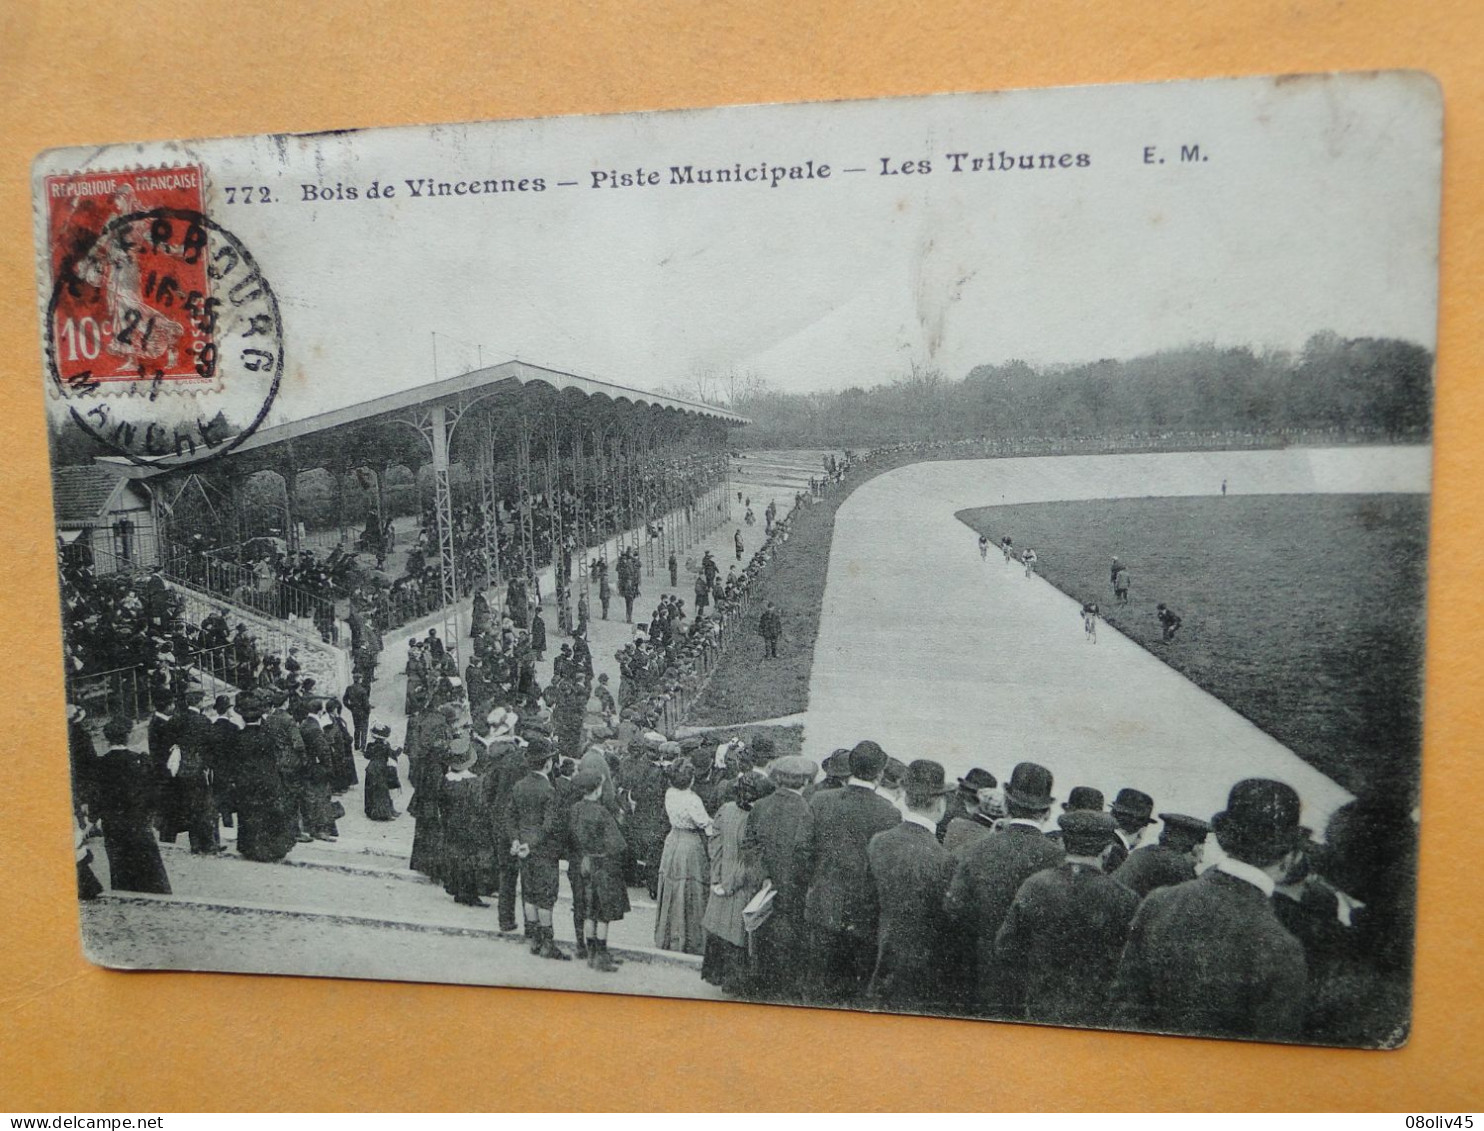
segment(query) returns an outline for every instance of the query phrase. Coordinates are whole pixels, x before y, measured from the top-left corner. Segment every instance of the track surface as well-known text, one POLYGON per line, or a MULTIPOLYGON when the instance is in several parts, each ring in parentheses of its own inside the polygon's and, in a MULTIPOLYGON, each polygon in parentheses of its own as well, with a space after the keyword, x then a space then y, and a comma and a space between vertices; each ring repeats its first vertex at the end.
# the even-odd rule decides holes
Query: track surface
POLYGON ((1304 800, 1306 821, 1315 829, 1350 795, 1271 737, 1105 624, 1095 647, 1085 643, 1075 602, 1039 578, 1029 579, 994 553, 981 563, 974 533, 953 516, 970 507, 1081 499, 1218 494, 1225 478, 1231 493, 1270 494, 1428 492, 1431 448, 1382 447, 958 461, 915 464, 881 476, 858 488, 837 514, 805 728, 805 753, 816 760, 869 736, 900 759, 935 758, 955 776, 978 764, 1001 777, 1019 760, 1040 761, 1054 771, 1058 799, 1074 785, 1094 785, 1110 797, 1123 785, 1145 790, 1161 809, 1207 816, 1223 807, 1229 785, 1245 776, 1269 776, 1292 783, 1304 800))

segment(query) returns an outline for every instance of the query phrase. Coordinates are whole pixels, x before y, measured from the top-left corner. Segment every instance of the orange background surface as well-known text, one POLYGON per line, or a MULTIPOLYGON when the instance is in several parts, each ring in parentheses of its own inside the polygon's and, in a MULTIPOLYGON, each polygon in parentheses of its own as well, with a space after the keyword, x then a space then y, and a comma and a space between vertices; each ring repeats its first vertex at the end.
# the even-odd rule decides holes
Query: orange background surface
POLYGON ((647 1108, 1063 1110, 1069 1108, 1478 1110, 1484 1097, 1484 902, 1478 846, 1484 834, 1481 676, 1484 414, 1481 284, 1484 280, 1484 3, 1276 0, 1197 4, 1188 0, 871 3, 574 2, 447 4, 430 14, 403 0, 332 5, 165 3, 71 4, 0 0, 0 519, 0 737, 0 1108, 49 1112, 290 1109, 647 1108), (1428 69, 1441 80, 1446 104, 1442 276, 1416 1006, 1411 1044, 1395 1053, 1318 1050, 712 1003, 350 981, 186 974, 117 974, 89 966, 80 955, 71 857, 58 613, 37 332, 28 164, 41 148, 97 142, 1210 76, 1399 67, 1428 69))

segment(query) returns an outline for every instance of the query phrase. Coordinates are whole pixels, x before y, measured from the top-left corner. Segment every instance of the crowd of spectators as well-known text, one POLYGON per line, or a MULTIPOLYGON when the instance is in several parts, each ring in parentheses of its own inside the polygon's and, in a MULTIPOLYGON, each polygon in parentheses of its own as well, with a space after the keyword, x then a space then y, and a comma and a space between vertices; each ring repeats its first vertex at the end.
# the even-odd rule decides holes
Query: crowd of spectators
POLYGON ((60 553, 64 659, 73 700, 89 700, 94 710, 140 715, 166 702, 181 706, 187 685, 204 680, 250 688, 280 663, 277 656, 262 651, 256 638, 241 621, 231 627, 224 607, 209 614, 197 624, 187 618, 185 598, 165 581, 162 568, 98 575, 91 563, 71 552, 60 553))
MULTIPOLYGON (((454 555, 460 591, 465 593, 497 577, 526 576, 555 564, 559 583, 570 584, 573 560, 589 545, 599 544, 624 532, 645 527, 648 539, 662 538, 664 516, 674 509, 693 508, 701 495, 725 479, 727 468, 725 453, 656 457, 644 461, 621 490, 611 478, 587 482, 580 493, 564 487, 551 493, 512 490, 497 502, 493 516, 483 505, 469 500, 454 506, 452 528, 454 555)), ((435 568, 438 552, 435 514, 427 510, 400 576, 391 584, 389 596, 396 620, 405 621, 436 609, 442 600, 441 583, 435 568)))
POLYGON ((312 627, 326 643, 338 639, 336 604, 354 583, 359 571, 355 554, 336 546, 324 554, 308 549, 291 552, 279 538, 256 538, 235 546, 210 548, 198 532, 175 547, 166 567, 172 579, 208 593, 220 596, 259 613, 291 622, 301 621, 312 627))

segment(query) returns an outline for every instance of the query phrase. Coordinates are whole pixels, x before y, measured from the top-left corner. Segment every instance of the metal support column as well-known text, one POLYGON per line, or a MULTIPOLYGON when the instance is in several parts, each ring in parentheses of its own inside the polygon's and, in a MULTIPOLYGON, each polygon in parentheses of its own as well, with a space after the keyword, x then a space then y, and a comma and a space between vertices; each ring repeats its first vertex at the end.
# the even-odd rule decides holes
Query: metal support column
POLYGON ((292 454, 292 445, 286 445, 290 454, 286 460, 280 461, 278 469, 283 479, 285 492, 285 541, 289 551, 297 551, 300 547, 298 527, 298 470, 297 461, 292 454))
POLYGON ((327 469, 334 479, 336 505, 337 541, 342 545, 347 541, 345 512, 346 508, 346 479, 350 472, 347 461, 341 460, 335 462, 327 469))
POLYGON ((384 464, 374 468, 377 483, 376 490, 376 508, 380 537, 384 540, 379 544, 386 545, 386 526, 391 520, 386 483, 392 465, 384 464))
POLYGON ((492 586, 498 583, 499 567, 498 521, 499 506, 495 474, 494 433, 492 421, 485 415, 477 441, 478 453, 477 467, 479 478, 484 554, 482 587, 492 586))
POLYGON ((561 479, 560 474, 560 449, 557 422, 553 414, 546 434, 545 485, 553 577, 554 598, 557 608, 557 624, 562 632, 570 632, 569 578, 565 577, 567 557, 565 541, 566 536, 560 502, 561 479))
POLYGON ((580 427, 574 430, 573 445, 573 477, 575 504, 574 522, 578 549, 575 568, 580 571, 582 594, 591 606, 590 582, 591 576, 589 560, 592 542, 592 532, 589 505, 586 492, 590 477, 587 473, 585 435, 580 427))
POLYGON ((654 483, 655 463, 653 441, 655 429, 651 426, 645 429, 643 435, 643 462, 644 470, 641 482, 644 513, 644 536, 645 554, 649 577, 653 577, 655 572, 655 539, 651 536, 652 526, 657 519, 654 483))
POLYGON ((529 431, 525 418, 517 421, 517 455, 516 484, 519 503, 517 517, 521 543, 518 559, 527 584, 534 595, 536 582, 534 507, 529 431))
POLYGON ((435 521, 439 560, 440 599, 443 612, 444 646, 458 663, 459 657, 458 642, 458 608, 459 592, 453 522, 449 453, 449 422, 444 404, 435 404, 429 409, 426 426, 432 453, 435 521))

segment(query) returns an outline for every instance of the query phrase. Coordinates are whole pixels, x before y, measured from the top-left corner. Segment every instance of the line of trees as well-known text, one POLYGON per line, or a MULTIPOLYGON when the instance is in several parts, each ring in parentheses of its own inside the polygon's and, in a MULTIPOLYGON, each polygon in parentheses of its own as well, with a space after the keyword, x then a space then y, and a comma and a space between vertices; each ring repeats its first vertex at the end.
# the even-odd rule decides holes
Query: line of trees
POLYGON ((725 405, 749 417, 754 423, 737 435, 748 447, 861 446, 929 439, 1089 436, 1173 432, 1228 432, 1266 435, 1303 431, 1415 441, 1427 440, 1431 431, 1433 357, 1429 349, 1397 339, 1345 338, 1326 332, 1313 335, 1300 352, 1194 345, 1128 359, 1039 367, 1020 361, 978 366, 956 383, 935 369, 918 367, 894 382, 872 388, 813 393, 787 393, 752 374, 704 374, 666 389, 674 395, 725 405))

